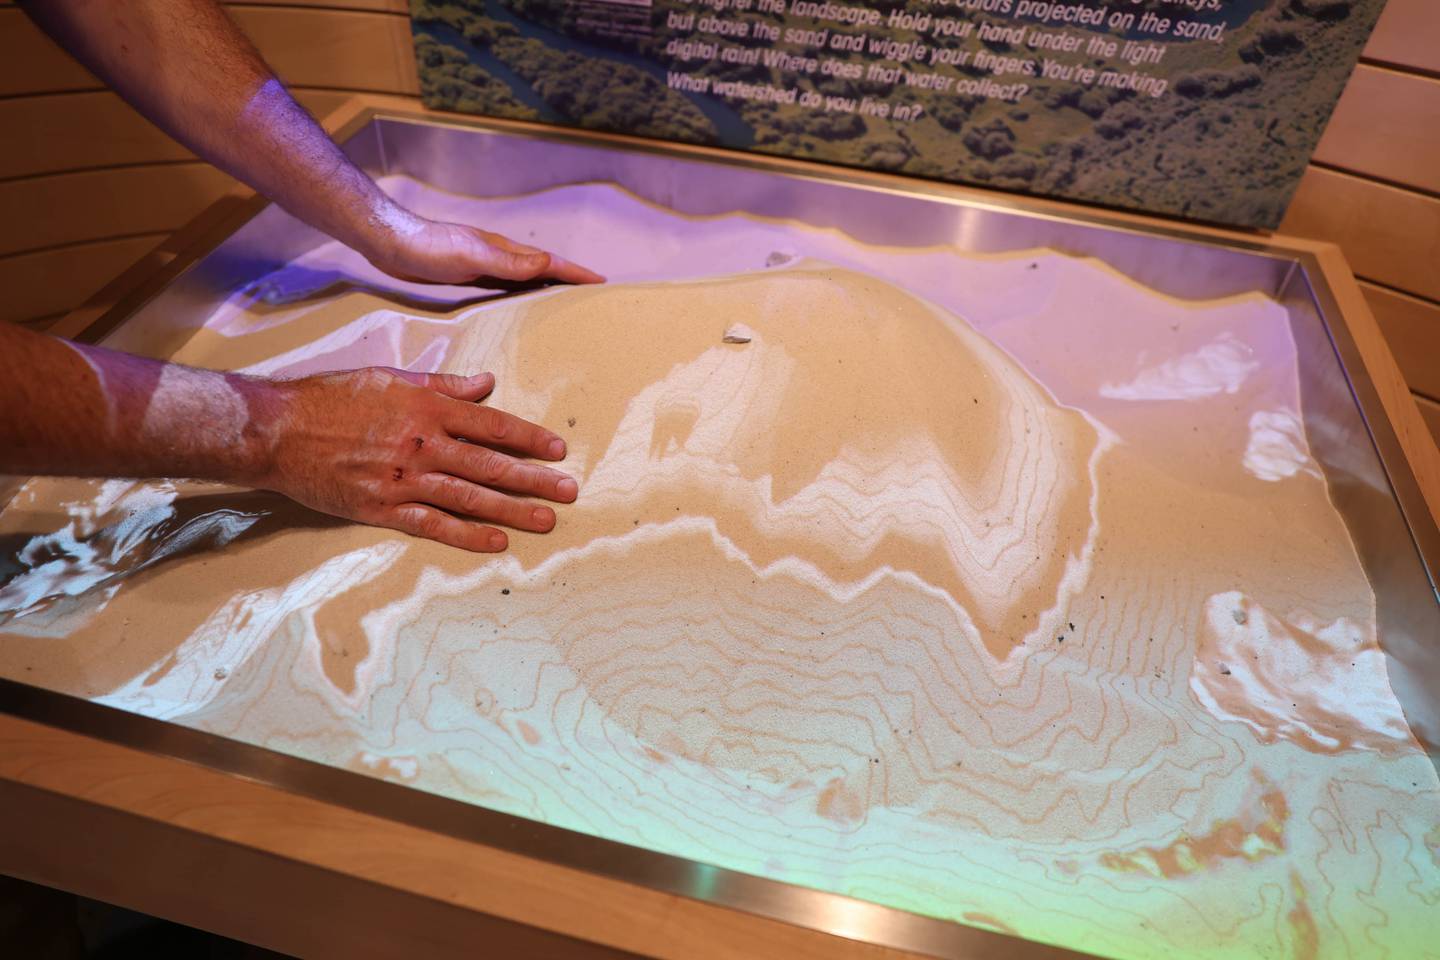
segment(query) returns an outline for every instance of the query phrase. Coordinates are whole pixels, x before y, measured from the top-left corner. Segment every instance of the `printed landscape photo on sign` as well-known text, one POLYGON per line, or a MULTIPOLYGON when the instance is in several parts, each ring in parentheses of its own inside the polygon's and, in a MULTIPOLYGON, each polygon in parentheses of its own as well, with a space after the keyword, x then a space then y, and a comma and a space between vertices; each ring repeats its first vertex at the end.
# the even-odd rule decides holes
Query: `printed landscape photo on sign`
POLYGON ((1385 0, 880 0, 412 0, 416 52, 425 103, 436 108, 550 122, 799 157, 1238 225, 1274 228, 1279 222, 1385 0))

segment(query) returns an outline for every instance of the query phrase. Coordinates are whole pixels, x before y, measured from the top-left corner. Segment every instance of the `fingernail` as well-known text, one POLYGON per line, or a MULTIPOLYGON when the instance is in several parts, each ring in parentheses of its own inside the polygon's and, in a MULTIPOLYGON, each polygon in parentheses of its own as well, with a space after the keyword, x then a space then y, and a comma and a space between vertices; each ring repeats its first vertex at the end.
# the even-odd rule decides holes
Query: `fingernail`
POLYGON ((552 527, 555 521, 555 516, 553 512, 547 508, 536 508, 532 510, 532 520, 538 527, 547 528, 552 527))
POLYGON ((554 459, 560 459, 564 457, 566 452, 566 445, 563 440, 556 438, 550 442, 547 448, 547 452, 548 456, 554 459))
POLYGON ((497 532, 491 535, 489 539, 489 544, 491 549, 499 551, 505 549, 507 542, 507 537, 502 533, 497 532))
POLYGON ((557 494, 562 498, 569 500, 573 500, 578 494, 578 483, 573 479, 568 477, 560 480, 557 484, 557 494))

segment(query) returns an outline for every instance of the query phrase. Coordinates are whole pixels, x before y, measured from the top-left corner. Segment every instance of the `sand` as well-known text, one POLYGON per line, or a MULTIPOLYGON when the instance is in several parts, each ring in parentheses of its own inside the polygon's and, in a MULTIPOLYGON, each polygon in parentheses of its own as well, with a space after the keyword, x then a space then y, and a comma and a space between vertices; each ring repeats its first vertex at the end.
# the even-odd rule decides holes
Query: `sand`
POLYGON ((420 207, 459 209, 608 272, 615 284, 476 303, 474 290, 426 290, 380 281, 335 247, 324 247, 219 307, 176 356, 189 362, 290 374, 368 363, 498 373, 495 403, 565 434, 582 494, 550 535, 513 534, 507 555, 487 558, 315 516, 271 496, 176 482, 32 481, 0 517, 0 674, 625 843, 1117 957, 1417 955, 1433 941, 1440 888, 1440 785, 1392 695, 1376 633, 1375 598, 1305 439, 1287 315, 1260 295, 1198 304, 1169 300, 1093 263, 1042 251, 1008 258, 864 247, 839 234, 737 217, 688 221, 604 187, 571 188, 517 201, 464 202, 397 181, 388 186, 420 207))

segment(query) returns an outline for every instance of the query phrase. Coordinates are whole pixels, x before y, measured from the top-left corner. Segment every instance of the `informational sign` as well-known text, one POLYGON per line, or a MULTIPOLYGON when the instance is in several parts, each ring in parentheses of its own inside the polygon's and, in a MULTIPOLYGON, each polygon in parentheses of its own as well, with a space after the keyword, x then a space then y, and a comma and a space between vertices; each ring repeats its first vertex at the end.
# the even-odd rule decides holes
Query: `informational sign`
POLYGON ((531 119, 786 155, 1224 223, 1269 228, 1277 226, 1385 0, 640 0, 412 0, 416 51, 425 103, 436 108, 531 119))

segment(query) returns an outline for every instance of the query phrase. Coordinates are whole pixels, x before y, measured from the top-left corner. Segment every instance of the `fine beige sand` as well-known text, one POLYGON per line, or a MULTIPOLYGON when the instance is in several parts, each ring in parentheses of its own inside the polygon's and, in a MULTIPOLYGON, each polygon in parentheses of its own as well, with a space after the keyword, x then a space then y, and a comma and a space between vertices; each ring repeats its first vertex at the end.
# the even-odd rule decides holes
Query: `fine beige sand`
MULTIPOLYGON (((315 516, 271 496, 177 482, 31 481, 1 517, 0 674, 604 837, 908 909, 1121 957, 1422 955, 1440 892, 1440 786, 1391 693, 1376 632, 1375 598, 1306 441, 1287 317, 1262 296, 1199 304, 1166 299, 1095 264, 1043 252, 1016 258, 963 258, 950 251, 868 250, 791 230, 802 255, 708 279, 631 281, 460 306, 400 304, 386 291, 311 288, 331 251, 224 306, 176 355, 184 361, 290 375, 367 363, 498 374, 495 404, 564 433, 582 494, 549 536, 515 534, 506 556, 486 558, 315 516)), ((623 222, 679 230, 658 212, 634 205, 623 222)), ((703 237, 762 233, 769 225, 710 223, 703 237)), ((768 235, 742 252, 760 262, 774 249, 768 235)), ((529 202, 527 215, 545 230, 545 205, 529 202)))

